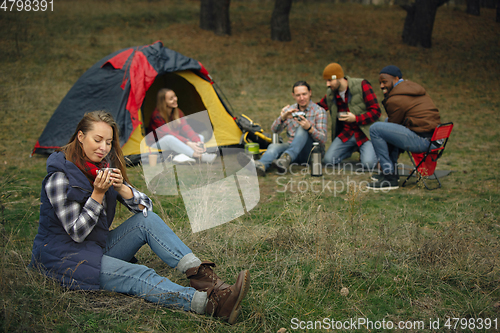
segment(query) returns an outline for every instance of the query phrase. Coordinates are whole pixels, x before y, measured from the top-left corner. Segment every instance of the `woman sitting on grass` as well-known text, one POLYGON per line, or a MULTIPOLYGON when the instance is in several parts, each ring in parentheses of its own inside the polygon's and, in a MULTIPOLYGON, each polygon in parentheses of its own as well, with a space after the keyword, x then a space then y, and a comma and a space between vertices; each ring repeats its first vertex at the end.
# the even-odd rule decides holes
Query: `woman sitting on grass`
MULTIPOLYGON (((153 113, 152 113, 148 132, 155 131, 155 140, 158 140, 158 144, 162 151, 171 150, 178 154, 174 157, 173 161, 178 163, 195 162, 193 157, 207 163, 211 163, 216 159, 216 154, 211 154, 207 153, 203 143, 204 137, 200 134, 195 133, 183 117, 183 113, 178 107, 178 99, 174 91, 168 88, 159 89, 157 96, 157 106, 153 113)), ((152 141, 147 143, 152 145, 152 141)))
POLYGON ((152 202, 146 195, 129 185, 123 155, 119 144, 118 127, 110 114, 103 111, 95 111, 85 115, 68 143, 57 152, 50 155, 47 161, 47 174, 42 184, 39 229, 33 245, 31 266, 39 268, 43 273, 60 281, 62 285, 71 289, 93 290, 101 289, 134 295, 163 305, 221 317, 233 325, 241 309, 241 302, 249 289, 250 279, 248 269, 240 272, 233 286, 224 283, 211 269, 216 265, 211 262, 201 262, 165 223, 159 216, 152 212, 152 202), (152 269, 132 262, 136 253, 144 244, 148 244, 155 253, 169 266, 178 270, 189 278, 191 287, 180 286, 159 275, 152 269), (117 200, 135 214, 113 230, 109 229, 113 221, 117 200))

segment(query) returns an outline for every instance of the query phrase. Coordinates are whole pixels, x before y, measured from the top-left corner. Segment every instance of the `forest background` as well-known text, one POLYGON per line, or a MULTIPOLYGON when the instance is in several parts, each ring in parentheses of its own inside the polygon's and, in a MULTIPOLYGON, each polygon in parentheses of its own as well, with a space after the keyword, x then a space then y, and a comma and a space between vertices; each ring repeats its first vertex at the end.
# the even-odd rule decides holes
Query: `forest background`
MULTIPOLYGON (((441 328, 449 318, 499 319, 500 283, 499 129, 500 24, 495 22, 495 9, 481 9, 481 16, 467 15, 463 5, 445 5, 438 9, 434 27, 432 49, 409 47, 400 41, 406 12, 398 6, 308 1, 294 2, 290 16, 291 42, 271 41, 269 23, 274 1, 231 1, 232 36, 219 36, 199 28, 200 1, 53 1, 53 12, 0 12, 0 257, 0 328, 6 332, 275 332, 282 327, 292 331, 293 318, 303 321, 360 319, 412 323, 425 322, 425 329, 414 328, 407 331, 429 331, 429 321, 440 319, 441 328), (68 291, 28 268, 32 242, 38 227, 39 196, 47 157, 29 154, 56 107, 78 78, 99 59, 122 48, 151 43, 162 40, 165 46, 203 63, 227 97, 236 116, 244 113, 263 125, 267 132, 283 106, 292 102, 291 85, 299 79, 310 82, 315 102, 326 93, 321 73, 329 62, 340 62, 348 76, 369 79, 380 101, 383 97, 378 84, 378 71, 389 63, 399 66, 405 78, 424 85, 440 111, 443 122, 454 121, 455 129, 437 169, 451 170, 441 189, 430 191, 416 185, 385 193, 366 192, 357 186, 319 193, 303 187, 292 190, 273 172, 260 180, 261 200, 254 210, 224 225, 193 235, 180 197, 160 197, 148 192, 139 166, 128 169, 134 184, 153 197, 155 209, 198 256, 218 263, 217 273, 232 282, 240 269, 251 269, 252 285, 237 325, 231 326, 211 318, 161 307, 129 296, 105 292, 76 292, 68 291)), ((181 284, 188 285, 186 279, 167 267, 146 247, 138 255, 139 261, 181 284)), ((367 174, 330 174, 324 179, 346 184, 349 179, 358 185, 369 178, 367 174)), ((309 174, 288 175, 286 181, 311 183, 309 174)), ((117 214, 117 224, 126 219, 129 213, 122 209, 117 214)), ((469 331, 467 326, 457 326, 455 331, 469 331)))

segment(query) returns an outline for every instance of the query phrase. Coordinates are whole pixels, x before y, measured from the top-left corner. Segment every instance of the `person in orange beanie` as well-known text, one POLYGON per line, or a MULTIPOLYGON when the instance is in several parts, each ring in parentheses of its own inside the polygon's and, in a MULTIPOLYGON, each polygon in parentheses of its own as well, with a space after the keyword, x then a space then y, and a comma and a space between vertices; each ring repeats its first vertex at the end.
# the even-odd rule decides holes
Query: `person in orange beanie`
POLYGON ((326 82, 327 90, 326 94, 318 104, 326 110, 329 110, 332 117, 332 142, 323 159, 323 163, 327 165, 335 165, 339 163, 344 159, 350 157, 354 151, 360 151, 360 158, 361 162, 365 168, 371 169, 375 168, 378 162, 370 139, 369 129, 372 124, 377 121, 381 114, 381 111, 375 94, 371 85, 367 80, 360 78, 352 78, 345 75, 342 67, 337 63, 331 63, 325 67, 323 74, 323 78, 326 82))

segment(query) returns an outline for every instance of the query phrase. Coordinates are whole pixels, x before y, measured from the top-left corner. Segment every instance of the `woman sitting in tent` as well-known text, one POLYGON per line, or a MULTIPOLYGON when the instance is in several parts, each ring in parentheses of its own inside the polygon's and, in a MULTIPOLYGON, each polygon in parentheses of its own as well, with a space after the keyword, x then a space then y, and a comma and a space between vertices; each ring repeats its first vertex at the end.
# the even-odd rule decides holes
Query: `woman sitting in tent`
POLYGON ((195 133, 183 117, 183 113, 178 107, 178 99, 174 91, 168 88, 163 88, 158 91, 156 108, 152 114, 148 132, 155 131, 159 147, 163 151, 173 151, 178 154, 172 160, 177 163, 195 162, 195 158, 208 163, 212 163, 215 159, 217 155, 207 153, 203 143, 204 139, 203 135, 195 133))
POLYGON ((249 289, 250 279, 248 269, 240 272, 233 286, 224 283, 211 269, 216 265, 211 262, 201 262, 152 209, 152 200, 129 184, 122 152, 120 147, 117 124, 108 112, 96 111, 85 115, 78 125, 68 144, 47 158, 47 174, 42 184, 39 228, 33 244, 31 267, 37 267, 45 274, 58 280, 65 288, 86 290, 103 289, 137 296, 163 305, 225 318, 231 324, 235 322, 241 308, 241 302, 249 289), (148 244, 164 263, 186 275, 190 280, 190 287, 180 286, 159 275, 152 269, 132 262, 136 253, 144 244, 148 244), (119 201, 135 214, 113 230, 109 229, 113 221, 117 201, 119 201))

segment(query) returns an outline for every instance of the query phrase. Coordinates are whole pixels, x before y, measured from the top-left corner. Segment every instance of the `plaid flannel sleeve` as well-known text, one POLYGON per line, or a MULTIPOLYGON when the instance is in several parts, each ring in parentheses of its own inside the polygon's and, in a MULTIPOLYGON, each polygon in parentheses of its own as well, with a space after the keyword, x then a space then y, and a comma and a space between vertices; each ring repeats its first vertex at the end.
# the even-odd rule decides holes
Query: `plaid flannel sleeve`
MULTIPOLYGON (((152 116, 151 114, 150 124, 150 128, 156 131, 160 128, 165 124, 165 122, 157 112, 153 112, 152 116)), ((158 135, 162 134, 164 133, 158 133, 158 135)))
POLYGON ((150 124, 151 129, 155 131, 158 138, 159 139, 168 134, 169 133, 168 128, 168 127, 162 117, 155 111, 152 115, 151 117, 150 124))
POLYGON ((318 105, 324 109, 325 111, 329 111, 328 105, 327 103, 327 99, 326 95, 316 104, 318 105))
POLYGON ((271 131, 274 133, 280 133, 284 128, 286 126, 284 121, 280 118, 282 117, 280 115, 273 123, 271 127, 271 131))
POLYGON ((379 105, 375 94, 371 85, 367 80, 362 80, 362 86, 364 101, 368 111, 360 115, 356 116, 356 123, 359 125, 367 125, 377 121, 381 114, 381 110, 379 105))
POLYGON ((93 229, 97 223, 99 215, 102 212, 103 206, 93 199, 89 197, 83 206, 77 202, 68 200, 66 194, 69 186, 69 182, 65 174, 61 172, 56 172, 46 181, 45 189, 48 198, 55 211, 57 216, 61 222, 63 227, 68 234, 74 241, 79 243, 83 242, 93 229))
POLYGON ((188 140, 186 141, 199 142, 201 141, 199 136, 198 135, 187 122, 185 119, 182 118, 180 119, 181 123, 181 127, 182 131, 185 135, 188 140))
POLYGON ((128 186, 132 191, 133 195, 133 197, 129 199, 124 199, 122 198, 121 202, 131 211, 137 213, 141 212, 141 210, 144 214, 144 210, 143 210, 138 206, 140 205, 144 206, 146 210, 152 211, 152 202, 150 198, 145 194, 139 191, 125 182, 124 181, 124 185, 128 186))
MULTIPOLYGON (((167 123, 161 116, 158 112, 154 112, 151 117, 150 124, 151 129, 153 129, 156 133, 156 134, 159 139, 167 135, 172 135, 176 137, 183 142, 187 142, 189 140, 181 135, 179 135, 174 131, 172 130, 171 123, 167 123)), ((183 125, 181 122, 181 126, 183 125)))
POLYGON ((327 131, 327 118, 326 113, 324 109, 316 105, 318 107, 314 108, 315 113, 313 127, 313 131, 311 135, 314 141, 321 142, 319 143, 324 144, 326 143, 327 131))

